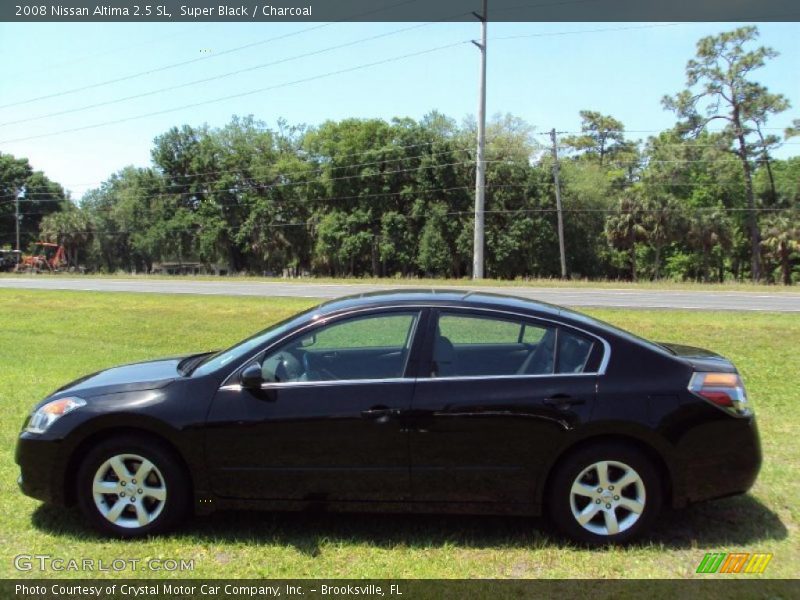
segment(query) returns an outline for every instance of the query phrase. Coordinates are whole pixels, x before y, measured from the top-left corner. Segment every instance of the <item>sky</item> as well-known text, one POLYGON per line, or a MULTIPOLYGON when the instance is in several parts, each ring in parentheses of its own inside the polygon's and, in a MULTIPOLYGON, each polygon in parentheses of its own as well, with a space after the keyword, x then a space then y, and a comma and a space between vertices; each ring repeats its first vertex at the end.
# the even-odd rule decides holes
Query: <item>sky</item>
MULTIPOLYGON (((76 200, 126 165, 149 166, 153 139, 176 124, 223 126, 234 115, 251 115, 273 127, 281 117, 291 124, 317 125, 328 119, 413 117, 417 120, 434 109, 460 121, 476 113, 479 52, 469 41, 479 36, 479 24, 473 23, 0 23, 0 152, 30 159, 32 166, 66 187, 76 200)), ((660 98, 685 88, 685 63, 693 56, 697 39, 736 27, 729 23, 489 23, 487 63, 487 114, 510 113, 527 121, 538 132, 579 130, 581 109, 601 111, 623 121, 631 139, 641 139, 675 124, 675 116, 662 108, 660 98)), ((781 54, 756 74, 760 82, 788 97, 793 108, 768 122, 772 133, 781 133, 800 112, 800 23, 761 23, 761 41, 781 54)), ((800 154, 800 138, 795 138, 774 153, 781 158, 800 154)))

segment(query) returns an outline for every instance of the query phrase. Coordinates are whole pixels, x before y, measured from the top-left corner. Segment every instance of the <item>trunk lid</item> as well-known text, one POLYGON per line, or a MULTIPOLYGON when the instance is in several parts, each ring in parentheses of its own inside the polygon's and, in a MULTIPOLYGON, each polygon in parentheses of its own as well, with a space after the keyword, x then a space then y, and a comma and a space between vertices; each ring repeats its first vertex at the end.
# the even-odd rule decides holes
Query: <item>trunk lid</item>
POLYGON ((728 372, 735 373, 737 370, 731 361, 724 357, 718 354, 706 349, 685 345, 659 342, 659 345, 663 347, 672 354, 690 365, 696 371, 711 372, 709 371, 728 372))

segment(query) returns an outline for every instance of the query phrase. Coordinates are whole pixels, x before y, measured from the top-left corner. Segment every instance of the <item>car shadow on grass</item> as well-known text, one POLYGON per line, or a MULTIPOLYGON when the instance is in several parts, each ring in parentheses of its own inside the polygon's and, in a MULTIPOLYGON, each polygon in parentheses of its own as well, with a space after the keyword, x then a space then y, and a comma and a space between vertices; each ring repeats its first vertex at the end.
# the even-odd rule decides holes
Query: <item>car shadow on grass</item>
MULTIPOLYGON (((292 512, 226 511, 190 520, 170 536, 175 540, 184 540, 190 543, 251 543, 287 545, 311 557, 319 555, 322 542, 365 544, 383 548, 401 547, 419 548, 449 546, 474 549, 567 547, 571 545, 552 533, 552 529, 544 519, 500 516, 292 512)), ((716 548, 722 546, 744 546, 766 541, 786 539, 788 531, 778 515, 752 496, 746 495, 697 505, 678 511, 668 511, 663 514, 651 533, 631 547, 661 546, 670 549, 716 548)), ((76 509, 65 510, 43 504, 33 512, 32 523, 41 532, 83 540, 100 539, 99 535, 87 526, 76 509)))

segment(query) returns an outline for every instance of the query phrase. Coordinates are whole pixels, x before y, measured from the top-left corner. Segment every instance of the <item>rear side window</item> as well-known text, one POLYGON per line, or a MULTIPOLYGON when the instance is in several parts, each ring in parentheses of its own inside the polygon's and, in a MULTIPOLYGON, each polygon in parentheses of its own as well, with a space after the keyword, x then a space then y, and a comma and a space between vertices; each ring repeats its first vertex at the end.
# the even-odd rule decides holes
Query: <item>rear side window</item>
POLYGON ((485 317, 462 315, 443 314, 439 320, 439 333, 455 345, 476 344, 519 344, 523 325, 518 322, 490 317, 485 317))
POLYGON ((445 313, 439 315, 434 342, 432 377, 512 376, 516 375, 553 374, 555 350, 555 328, 543 326, 507 317, 445 313))
POLYGON ((507 316, 490 316, 441 312, 438 319, 434 341, 431 377, 521 376, 563 374, 580 374, 586 371, 596 343, 594 339, 553 324, 542 324, 507 316))

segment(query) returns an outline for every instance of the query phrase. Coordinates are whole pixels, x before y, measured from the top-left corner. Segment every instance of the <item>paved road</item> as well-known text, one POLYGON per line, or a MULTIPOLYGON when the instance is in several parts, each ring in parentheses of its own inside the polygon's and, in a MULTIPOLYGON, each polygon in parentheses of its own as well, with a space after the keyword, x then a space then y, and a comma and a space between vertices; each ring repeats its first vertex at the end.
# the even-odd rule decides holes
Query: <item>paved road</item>
MULTIPOLYGON (((800 293, 725 292, 597 289, 587 288, 481 287, 475 289, 488 292, 505 293, 568 306, 726 310, 800 312, 800 293)), ((0 278, 0 288, 97 291, 114 292, 145 292, 149 293, 300 297, 325 299, 363 292, 391 289, 401 286, 378 284, 329 284, 306 282, 269 282, 169 280, 103 279, 59 278, 44 276, 28 278, 0 278)), ((464 289, 470 287, 466 285, 455 289, 464 289)))

